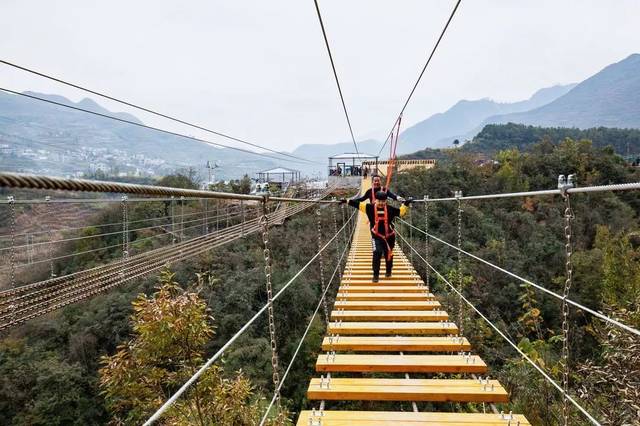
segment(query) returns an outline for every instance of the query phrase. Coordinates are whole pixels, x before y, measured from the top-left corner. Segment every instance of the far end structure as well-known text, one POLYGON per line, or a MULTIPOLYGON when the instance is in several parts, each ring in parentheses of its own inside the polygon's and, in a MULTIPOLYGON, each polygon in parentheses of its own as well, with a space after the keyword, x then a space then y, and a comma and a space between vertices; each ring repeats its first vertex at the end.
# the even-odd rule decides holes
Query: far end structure
POLYGON ((329 185, 335 185, 342 188, 351 187, 358 187, 360 183, 360 179, 365 176, 378 172, 377 165, 379 156, 363 153, 343 153, 329 157, 328 176, 329 185))
POLYGON ((301 179, 301 172, 298 170, 281 167, 275 168, 263 171, 257 173, 257 183, 268 183, 270 187, 278 187, 281 189, 285 189, 289 184, 297 182, 301 179))

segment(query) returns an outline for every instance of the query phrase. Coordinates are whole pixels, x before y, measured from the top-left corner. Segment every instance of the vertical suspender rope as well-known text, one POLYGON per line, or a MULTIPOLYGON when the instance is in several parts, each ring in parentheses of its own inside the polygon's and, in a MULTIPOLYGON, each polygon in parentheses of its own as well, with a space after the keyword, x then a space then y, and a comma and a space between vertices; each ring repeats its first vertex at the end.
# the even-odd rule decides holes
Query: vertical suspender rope
MULTIPOLYGON (((49 238, 49 242, 47 251, 47 255, 50 260, 49 264, 50 270, 50 277, 51 279, 55 277, 53 258, 53 242, 54 234, 50 227, 48 233, 49 238)), ((51 202, 51 197, 46 195, 45 199, 46 207, 46 213, 48 217, 53 217, 51 202)))
POLYGON ((425 279, 427 288, 430 289, 430 270, 428 266, 430 263, 430 251, 429 228, 429 201, 428 203, 429 195, 424 195, 425 221, 425 279))
MULTIPOLYGON (((462 208, 461 203, 462 191, 456 191, 455 196, 457 199, 457 245, 458 249, 461 249, 462 241, 462 208)), ((457 251, 457 267, 458 289, 460 296, 464 294, 463 284, 462 261, 462 254, 460 250, 457 251)), ((464 330, 464 311, 465 307, 463 303, 462 297, 459 297, 458 304, 458 319, 459 335, 463 336, 464 330)))
POLYGON ((129 251, 128 214, 128 197, 126 194, 121 197, 122 223, 122 262, 120 274, 124 278, 127 265, 127 261, 129 256, 129 251))
MULTIPOLYGON (((342 284, 342 273, 341 268, 340 243, 339 239, 336 239, 335 248, 337 263, 338 282, 342 284)), ((336 210, 337 208, 335 204, 331 206, 332 212, 332 216, 334 229, 334 233, 337 234, 338 232, 337 214, 336 210)))
MULTIPOLYGON (((409 209, 409 224, 410 222, 409 231, 409 240, 413 245, 413 218, 412 209, 409 209)), ((413 251, 409 249, 410 255, 410 261, 413 267, 414 256, 413 255, 413 251)))
POLYGON ((402 114, 400 114, 396 123, 396 130, 395 139, 394 141, 393 130, 392 131, 391 137, 390 152, 387 170, 386 185, 384 186, 388 189, 390 186, 392 176, 395 165, 396 155, 396 151, 399 135, 401 122, 402 118, 402 114))
POLYGON ((565 250, 565 280, 561 307, 562 313, 562 329, 563 341, 561 357, 562 357, 562 387, 564 392, 562 409, 563 425, 568 426, 569 422, 569 400, 567 399, 569 388, 569 306, 567 300, 572 283, 572 276, 573 272, 572 261, 572 223, 574 216, 570 202, 570 194, 565 190, 573 186, 573 176, 570 174, 565 182, 563 175, 558 183, 561 190, 564 201, 564 222, 565 250))
POLYGON ((10 220, 10 232, 11 236, 10 243, 10 276, 11 288, 16 288, 16 276, 15 251, 16 243, 15 245, 16 222, 16 209, 15 200, 14 196, 8 196, 8 200, 10 220))
POLYGON ((184 238, 184 215, 185 197, 181 195, 180 200, 181 205, 180 222, 180 242, 183 242, 184 238))
MULTIPOLYGON (((321 236, 322 234, 321 221, 321 211, 319 205, 316 211, 317 233, 317 241, 318 249, 320 252, 323 245, 321 236)), ((319 258, 319 265, 320 283, 321 287, 320 293, 322 294, 324 290, 325 286, 324 265, 324 257, 322 253, 320 253, 319 258)), ((327 327, 330 321, 330 320, 326 298, 323 298, 323 308, 325 320, 327 327)))
POLYGON ((171 224, 171 230, 172 244, 176 244, 176 235, 175 214, 175 200, 174 196, 171 196, 170 206, 171 224))
POLYGON ((268 310, 268 325, 272 356, 271 358, 272 368, 272 376, 278 407, 280 407, 279 377, 278 356, 275 327, 273 304, 273 297, 271 277, 272 277, 272 268, 270 248, 269 237, 269 228, 267 204, 267 198, 265 197, 262 202, 262 216, 260 220, 264 248, 263 252, 264 258, 264 268, 266 289, 268 310))

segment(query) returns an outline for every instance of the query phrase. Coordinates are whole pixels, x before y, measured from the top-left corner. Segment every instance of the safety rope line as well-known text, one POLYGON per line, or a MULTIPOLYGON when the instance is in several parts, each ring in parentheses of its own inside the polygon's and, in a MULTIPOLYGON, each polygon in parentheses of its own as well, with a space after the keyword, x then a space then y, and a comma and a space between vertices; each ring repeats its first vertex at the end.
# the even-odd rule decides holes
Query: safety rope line
MULTIPOLYGON (((519 197, 527 197, 553 195, 563 195, 562 189, 551 189, 549 190, 544 190, 520 192, 490 194, 466 196, 461 197, 462 200, 476 200, 493 199, 519 197)), ((604 185, 584 187, 574 187, 568 188, 564 191, 569 194, 580 193, 585 193, 619 191, 637 190, 640 189, 640 182, 604 185)), ((434 198, 430 198, 426 200, 415 200, 415 202, 425 202, 430 203, 450 201, 457 201, 457 197, 434 198)))
MULTIPOLYGON (((549 295, 550 295, 561 301, 565 298, 564 297, 550 290, 516 274, 462 249, 458 249, 458 247, 430 233, 426 233, 424 230, 417 228, 413 228, 420 232, 427 235, 432 239, 441 243, 455 250, 460 250, 460 252, 482 263, 506 274, 549 295)), ((607 316, 599 312, 593 310, 583 305, 568 298, 566 298, 566 302, 600 319, 625 330, 640 337, 640 331, 607 316)), ((400 222, 404 220, 399 218, 400 222)))
MULTIPOLYGON (((54 231, 58 232, 83 231, 90 227, 92 228, 117 227, 121 225, 121 221, 101 224, 89 225, 75 227, 61 228, 54 231)), ((172 216, 169 215, 163 216, 141 219, 128 222, 131 224, 161 220, 170 220, 172 216)), ((34 236, 45 234, 49 237, 52 231, 51 229, 32 232, 30 234, 34 236)), ((48 195, 45 200, 49 199, 49 203, 47 203, 48 211, 47 209, 48 214, 53 212, 52 210, 55 199, 53 199, 48 195)), ((203 214, 200 212, 186 213, 184 217, 188 217, 203 214)), ((159 225, 152 225, 151 227, 145 228, 133 228, 131 231, 147 229, 158 226, 159 225)), ((0 235, 0 239, 10 239, 9 235, 3 234, 5 235, 0 235)), ((139 202, 140 199, 135 199, 129 198, 128 202, 139 202)), ((28 235, 25 232, 21 234, 16 234, 16 237, 28 235)), ((37 242, 33 244, 47 244, 47 241, 43 242, 37 242)), ((68 241, 66 240, 54 240, 56 241, 68 241)), ((170 198, 165 201, 170 201, 170 198)), ((98 234, 101 235, 108 235, 106 234, 98 234)))
MULTIPOLYGON (((57 190, 91 192, 153 195, 221 199, 250 200, 262 202, 263 196, 201 190, 187 189, 116 182, 82 179, 74 179, 19 173, 0 172, 0 187, 27 189, 57 190)), ((337 201, 314 199, 301 199, 285 197, 270 197, 269 202, 282 202, 337 203, 337 201)))
MULTIPOLYGON (((552 378, 528 356, 496 326, 462 294, 458 292, 457 288, 452 284, 436 269, 429 263, 426 265, 452 290, 457 293, 460 298, 472 309, 510 345, 550 383, 561 393, 563 397, 570 402, 594 425, 601 426, 599 422, 590 414, 572 397, 552 378)), ((409 244, 410 249, 414 251, 421 260, 426 263, 426 261, 414 247, 409 244)), ((401 239, 405 239, 402 235, 398 234, 401 239)))
MULTIPOLYGON (((34 260, 31 265, 39 264, 48 262, 52 262, 75 257, 87 254, 114 248, 122 248, 122 242, 119 243, 94 249, 86 250, 65 255, 51 257, 39 260, 34 260)), ((172 235, 168 234, 159 234, 136 239, 135 242, 141 242, 172 235)), ((28 263, 16 263, 14 268, 22 268, 30 266, 28 263)), ((185 231, 190 229, 199 228, 201 224, 197 224, 185 228, 185 231)), ((113 235, 122 235, 123 231, 121 229, 120 231, 114 232, 113 235)), ((3 272, 9 268, 6 267, 0 268, 0 272, 3 272)), ((161 228, 160 225, 154 228, 161 228)), ((189 239, 184 241, 189 241, 194 238, 189 239)), ((175 242, 170 243, 174 244, 175 242)))
MULTIPOLYGON (((266 304, 248 321, 205 363, 200 368, 193 376, 189 379, 143 424, 146 426, 150 425, 160 418, 165 411, 208 369, 267 309, 270 305, 266 304)), ((275 302, 320 255, 337 237, 336 233, 332 238, 327 241, 320 251, 315 254, 274 296, 273 294, 272 302, 275 302)), ((346 223, 341 227, 340 231, 347 227, 348 223, 346 223)))
MULTIPOLYGON (((325 286, 317 305, 312 316, 311 316, 306 328, 290 361, 287 368, 283 374, 280 384, 280 388, 282 387, 292 367, 303 344, 319 311, 321 304, 326 304, 326 297, 337 273, 340 277, 341 263, 348 249, 348 245, 343 248, 341 255, 338 251, 338 257, 336 265, 327 285, 325 286)), ((275 393, 263 416, 260 423, 260 426, 264 425, 270 411, 276 399, 275 393)), ((336 247, 340 242, 336 240, 336 247)), ((340 283, 342 279, 338 278, 338 283, 340 283)), ((348 235, 343 232, 343 235, 348 235)), ((279 392, 282 389, 278 389, 279 392)))
MULTIPOLYGON (((47 245, 51 245, 70 242, 103 237, 122 234, 121 228, 119 231, 107 232, 99 234, 86 235, 77 237, 65 238, 55 240, 51 239, 44 241, 33 242, 33 238, 31 244, 19 245, 15 246, 16 249, 26 248, 47 245)), ((141 231, 162 228, 165 224, 156 224, 156 225, 134 228, 129 228, 129 232, 141 231)), ((184 221, 183 224, 191 224, 198 222, 203 222, 204 218, 200 217, 200 218, 184 221)), ((0 253, 4 251, 8 251, 11 247, 0 247, 0 253)), ((51 235, 56 231, 50 230, 46 232, 51 235)), ((83 228, 84 229, 93 228, 90 224, 83 228)), ((123 222, 119 222, 117 225, 121 227, 123 222)), ((135 221, 128 221, 129 225, 135 221)), ((192 227, 192 225, 190 226, 184 229, 188 229, 192 227)), ((201 226, 199 223, 195 226, 201 226)), ((63 232, 66 230, 62 230, 59 232, 63 232)), ((27 236, 30 234, 22 234, 27 236)), ((189 217, 189 214, 184 215, 189 217)), ((51 214, 52 212, 47 213, 51 214)))
POLYGON ((263 253, 264 257, 264 269, 268 311, 268 328, 270 341, 271 351, 272 377, 274 386, 276 390, 278 407, 280 404, 279 384, 280 380, 279 377, 278 354, 276 336, 273 302, 272 281, 271 283, 272 269, 271 254, 269 240, 269 225, 267 203, 266 196, 263 205, 263 213, 260 222, 262 230, 262 239, 264 247, 263 253))

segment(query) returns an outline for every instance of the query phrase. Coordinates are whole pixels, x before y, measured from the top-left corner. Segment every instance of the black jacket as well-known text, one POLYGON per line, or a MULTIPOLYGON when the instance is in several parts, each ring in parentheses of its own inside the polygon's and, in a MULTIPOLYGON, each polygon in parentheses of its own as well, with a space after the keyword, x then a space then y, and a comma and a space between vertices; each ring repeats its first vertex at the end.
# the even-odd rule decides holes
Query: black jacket
MULTIPOLYGON (((369 188, 361 197, 352 199, 352 201, 362 202, 368 200, 373 204, 372 189, 373 188, 369 188)), ((397 200, 397 195, 393 193, 389 190, 386 191, 388 198, 395 200, 397 200)))
MULTIPOLYGON (((375 220, 375 206, 371 204, 357 201, 355 200, 349 200, 348 203, 351 206, 365 212, 369 220, 370 225, 369 228, 373 227, 375 220)), ((403 217, 406 213, 407 206, 403 205, 399 208, 392 206, 387 204, 388 220, 389 225, 390 229, 394 229, 394 225, 393 222, 396 217, 403 217)), ((384 223, 379 223, 378 233, 385 235, 384 223)))

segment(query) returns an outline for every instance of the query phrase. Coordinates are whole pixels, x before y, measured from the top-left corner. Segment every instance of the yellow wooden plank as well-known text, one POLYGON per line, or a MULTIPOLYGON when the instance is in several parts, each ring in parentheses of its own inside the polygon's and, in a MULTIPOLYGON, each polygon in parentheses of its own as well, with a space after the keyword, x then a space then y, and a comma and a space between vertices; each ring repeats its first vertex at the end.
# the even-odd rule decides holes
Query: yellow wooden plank
POLYGON ((373 310, 365 310, 361 311, 353 310, 346 310, 342 311, 331 311, 331 319, 335 321, 339 320, 348 321, 445 321, 449 319, 447 312, 438 310, 424 311, 411 311, 407 310, 395 311, 373 310))
POLYGON ((419 401, 442 402, 471 402, 500 403, 509 402, 508 393, 497 380, 491 380, 484 382, 474 379, 388 379, 366 378, 335 378, 327 379, 313 378, 309 385, 307 393, 309 399, 318 400, 352 400, 385 401, 419 401))
POLYGON ((327 329, 327 334, 350 335, 441 335, 458 334, 458 328, 454 323, 450 322, 353 322, 329 322, 327 329))
POLYGON ((463 337, 437 336, 341 336, 324 337, 322 344, 322 351, 366 351, 377 352, 381 351, 388 352, 430 352, 467 351, 471 349, 471 345, 467 339, 463 337))
POLYGON ((339 287, 338 292, 349 292, 372 293, 410 293, 429 294, 428 288, 420 286, 416 284, 411 285, 395 286, 389 286, 374 284, 375 285, 365 286, 363 285, 359 286, 343 286, 339 287))
POLYGON ((316 363, 316 372, 366 372, 413 373, 484 373, 488 370, 483 360, 477 355, 399 355, 377 354, 373 355, 363 354, 319 354, 316 363))
POLYGON ((435 298, 434 294, 418 293, 360 293, 349 291, 347 292, 341 292, 336 294, 336 299, 355 300, 395 300, 434 300, 435 298))
POLYGON ((428 310, 439 309, 442 305, 436 300, 430 300, 420 301, 422 300, 408 301, 399 300, 393 301, 369 301, 347 300, 336 300, 334 307, 347 310, 428 310))
MULTIPOLYGON (((297 426, 321 425, 326 426, 396 426, 400 425, 417 426, 506 426, 509 422, 497 414, 471 413, 453 413, 419 412, 357 411, 344 411, 324 410, 321 417, 317 416, 320 413, 306 410, 301 412, 297 422, 297 426)), ((523 415, 514 414, 510 423, 512 425, 532 426, 523 415)))

